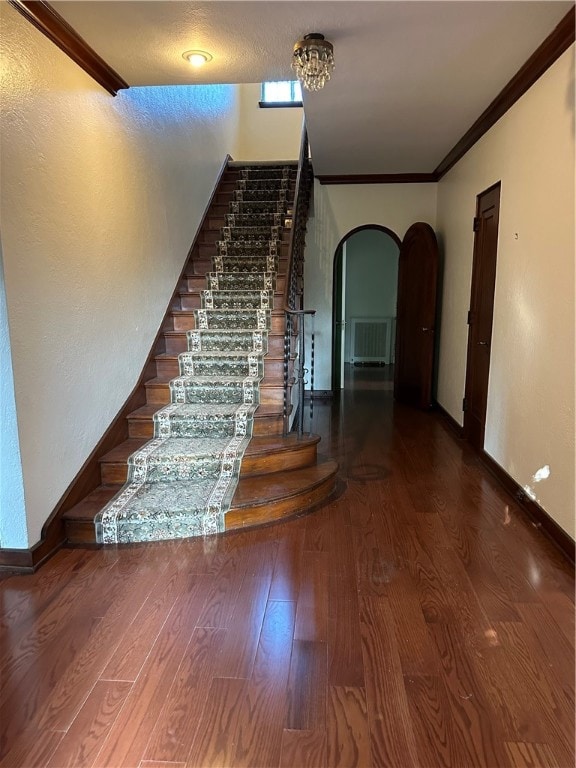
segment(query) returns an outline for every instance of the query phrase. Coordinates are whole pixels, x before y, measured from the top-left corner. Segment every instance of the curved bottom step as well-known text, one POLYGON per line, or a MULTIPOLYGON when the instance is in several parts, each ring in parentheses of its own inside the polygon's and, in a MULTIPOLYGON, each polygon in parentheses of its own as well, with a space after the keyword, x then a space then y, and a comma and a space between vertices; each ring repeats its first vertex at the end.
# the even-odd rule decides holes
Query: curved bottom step
MULTIPOLYGON (((316 465, 315 452, 318 438, 312 435, 302 440, 291 436, 283 440, 278 438, 273 446, 266 440, 254 440, 251 449, 251 455, 240 478, 230 509, 225 518, 225 530, 251 527, 277 521, 308 510, 329 498, 335 490, 338 464, 331 460, 316 465), (250 472, 263 472, 266 474, 250 474, 250 472), (267 453, 263 450, 265 445, 269 449, 267 453)), ((99 486, 81 502, 64 514, 67 544, 72 545, 96 544, 94 518, 102 508, 120 489, 121 484, 99 486)))
POLYGON ((250 527, 280 520, 308 510, 319 503, 327 500, 335 490, 338 466, 337 462, 330 460, 322 463, 299 469, 281 471, 255 477, 241 479, 234 495, 231 507, 225 517, 225 530, 250 527))

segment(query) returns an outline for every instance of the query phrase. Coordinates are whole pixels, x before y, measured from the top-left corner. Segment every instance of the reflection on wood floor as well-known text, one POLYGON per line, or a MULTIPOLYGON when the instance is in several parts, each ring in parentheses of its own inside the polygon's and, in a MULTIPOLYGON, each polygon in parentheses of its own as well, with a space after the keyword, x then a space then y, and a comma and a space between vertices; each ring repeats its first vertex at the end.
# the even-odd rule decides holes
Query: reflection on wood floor
POLYGON ((63 550, 33 576, 16 576, 1 580, 2 622, 0 716, 2 766, 136 768, 361 766, 496 767, 574 766, 574 584, 572 568, 486 472, 464 443, 457 440, 434 413, 422 414, 393 404, 389 369, 354 369, 340 398, 314 402, 313 430, 322 435, 321 452, 340 461, 341 496, 316 512, 269 527, 205 539, 96 550, 63 550))

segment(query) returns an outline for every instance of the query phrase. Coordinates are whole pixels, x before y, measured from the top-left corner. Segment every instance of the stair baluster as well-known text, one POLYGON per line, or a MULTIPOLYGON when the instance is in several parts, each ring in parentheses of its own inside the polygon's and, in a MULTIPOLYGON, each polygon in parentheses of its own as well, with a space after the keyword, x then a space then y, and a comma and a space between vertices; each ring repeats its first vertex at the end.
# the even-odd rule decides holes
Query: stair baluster
POLYGON ((298 416, 298 433, 300 437, 303 432, 304 387, 304 318, 307 313, 313 315, 315 311, 303 311, 303 288, 305 239, 313 177, 309 154, 309 147, 307 133, 304 126, 303 130, 296 184, 296 190, 293 207, 289 251, 288 274, 285 297, 285 325, 287 342, 284 351, 284 434, 288 433, 290 428, 289 419, 291 400, 290 384, 295 384, 297 401, 295 405, 298 416), (292 334, 297 327, 298 335, 298 355, 300 359, 295 364, 294 378, 290 379, 291 349, 292 334))

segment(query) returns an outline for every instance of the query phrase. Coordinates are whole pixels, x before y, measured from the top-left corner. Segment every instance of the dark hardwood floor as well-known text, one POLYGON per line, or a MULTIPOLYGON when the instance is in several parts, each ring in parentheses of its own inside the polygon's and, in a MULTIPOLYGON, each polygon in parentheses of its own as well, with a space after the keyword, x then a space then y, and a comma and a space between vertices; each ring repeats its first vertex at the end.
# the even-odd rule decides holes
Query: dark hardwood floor
POLYGON ((464 442, 458 441, 435 413, 424 414, 394 405, 387 369, 354 369, 340 400, 314 402, 313 430, 322 435, 321 452, 340 461, 341 495, 327 506, 299 518, 258 529, 205 539, 96 550, 64 549, 34 575, 1 579, 2 621, 0 713, 1 767, 163 768, 249 766, 255 768, 464 766, 568 768, 574 765, 574 584, 572 568, 493 480, 464 442))

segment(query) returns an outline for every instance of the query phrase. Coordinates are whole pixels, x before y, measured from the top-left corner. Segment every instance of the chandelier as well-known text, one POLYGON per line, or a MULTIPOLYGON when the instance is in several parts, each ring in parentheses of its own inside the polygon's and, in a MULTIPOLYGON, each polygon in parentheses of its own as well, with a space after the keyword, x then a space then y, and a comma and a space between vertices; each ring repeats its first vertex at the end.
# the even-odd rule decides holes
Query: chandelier
POLYGON ((334 66, 333 45, 324 39, 324 35, 317 33, 311 33, 304 36, 304 39, 295 44, 293 54, 292 67, 295 71, 298 78, 306 89, 310 91, 317 91, 323 88, 326 81, 330 79, 334 66))

